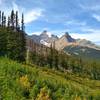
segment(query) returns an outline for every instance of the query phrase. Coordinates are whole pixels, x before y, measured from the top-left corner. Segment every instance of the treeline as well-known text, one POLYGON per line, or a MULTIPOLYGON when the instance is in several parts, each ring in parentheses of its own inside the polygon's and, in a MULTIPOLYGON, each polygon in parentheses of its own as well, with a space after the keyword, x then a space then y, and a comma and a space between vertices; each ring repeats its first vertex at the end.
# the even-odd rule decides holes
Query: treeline
POLYGON ((22 19, 20 23, 21 23, 21 27, 19 24, 18 11, 14 12, 14 10, 12 10, 10 16, 6 16, 4 12, 0 11, 0 26, 2 27, 6 27, 14 29, 12 30, 21 31, 25 31, 24 28, 25 30, 24 21, 24 16, 22 12, 22 19))
POLYGON ((5 14, 5 13, 0 11, 0 56, 6 56, 14 60, 21 61, 19 62, 24 61, 25 61, 26 50, 26 46, 25 31, 24 20, 24 16, 22 13, 21 25, 19 24, 18 11, 14 12, 14 10, 12 10, 10 16, 7 17, 5 14))
POLYGON ((86 61, 80 58, 70 55, 67 54, 63 51, 59 51, 55 50, 55 48, 54 44, 50 46, 52 47, 48 48, 42 45, 39 45, 35 43, 32 40, 28 42, 28 46, 32 48, 31 49, 27 51, 27 59, 28 63, 33 64, 35 64, 43 67, 44 66, 54 69, 55 69, 66 72, 67 73, 72 73, 70 74, 74 73, 82 77, 92 78, 93 79, 98 79, 96 80, 100 79, 100 64, 95 62, 96 61, 86 61))

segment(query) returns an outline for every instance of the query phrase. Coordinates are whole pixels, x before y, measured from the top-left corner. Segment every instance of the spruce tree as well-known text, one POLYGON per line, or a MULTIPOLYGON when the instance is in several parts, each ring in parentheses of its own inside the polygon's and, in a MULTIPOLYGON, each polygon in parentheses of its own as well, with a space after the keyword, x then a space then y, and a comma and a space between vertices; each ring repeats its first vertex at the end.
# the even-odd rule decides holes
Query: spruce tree
POLYGON ((15 17, 14 10, 12 10, 11 15, 11 26, 14 30, 14 17, 15 19, 14 15, 15 17))
POLYGON ((4 12, 2 12, 2 28, 4 25, 4 12))
POLYGON ((1 10, 0 12, 0 27, 1 25, 1 10))
POLYGON ((59 56, 57 55, 59 55, 58 51, 55 50, 54 57, 54 63, 55 61, 54 65, 56 69, 58 69, 59 63, 59 56))
POLYGON ((4 27, 6 27, 6 16, 4 16, 4 27))
POLYGON ((53 66, 53 47, 51 43, 49 54, 48 57, 48 62, 51 69, 53 66))
POLYGON ((8 20, 7 25, 8 29, 10 26, 10 17, 8 15, 8 20))
POLYGON ((16 30, 18 30, 18 11, 16 11, 16 30))
POLYGON ((22 26, 21 24, 21 29, 24 33, 25 30, 24 21, 24 14, 22 12, 22 18, 21 22, 22 26))

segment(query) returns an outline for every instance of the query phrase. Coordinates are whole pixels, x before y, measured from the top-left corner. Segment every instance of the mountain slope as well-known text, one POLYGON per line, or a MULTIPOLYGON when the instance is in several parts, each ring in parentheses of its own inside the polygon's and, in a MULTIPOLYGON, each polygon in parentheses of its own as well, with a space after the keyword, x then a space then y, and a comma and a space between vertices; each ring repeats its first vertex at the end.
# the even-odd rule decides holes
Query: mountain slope
POLYGON ((100 50, 100 47, 88 40, 84 39, 78 39, 76 40, 80 47, 81 46, 82 46, 95 49, 98 50, 100 50))
POLYGON ((91 59, 97 60, 95 59, 100 59, 100 50, 96 50, 96 49, 82 46, 77 46, 69 45, 71 46, 66 46, 64 49, 64 51, 72 55, 78 56, 82 58, 91 59))
POLYGON ((82 78, 70 73, 64 73, 53 70, 47 68, 37 67, 35 65, 33 66, 23 65, 16 62, 10 60, 6 58, 0 58, 0 95, 0 99, 7 100, 60 100, 91 100, 91 98, 94 100, 99 100, 100 96, 100 81, 93 80, 82 78))

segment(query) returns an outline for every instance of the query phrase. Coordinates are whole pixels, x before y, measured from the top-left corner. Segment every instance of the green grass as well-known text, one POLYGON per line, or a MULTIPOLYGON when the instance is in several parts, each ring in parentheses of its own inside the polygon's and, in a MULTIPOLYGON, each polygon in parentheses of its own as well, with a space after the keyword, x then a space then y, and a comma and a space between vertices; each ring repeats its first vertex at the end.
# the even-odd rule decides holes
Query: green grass
POLYGON ((82 78, 74 74, 70 73, 63 73, 59 71, 49 69, 49 68, 44 67, 44 68, 36 66, 35 65, 31 66, 23 64, 18 63, 14 61, 10 60, 6 58, 0 58, 0 100, 100 100, 100 81, 87 79, 86 78, 82 78))

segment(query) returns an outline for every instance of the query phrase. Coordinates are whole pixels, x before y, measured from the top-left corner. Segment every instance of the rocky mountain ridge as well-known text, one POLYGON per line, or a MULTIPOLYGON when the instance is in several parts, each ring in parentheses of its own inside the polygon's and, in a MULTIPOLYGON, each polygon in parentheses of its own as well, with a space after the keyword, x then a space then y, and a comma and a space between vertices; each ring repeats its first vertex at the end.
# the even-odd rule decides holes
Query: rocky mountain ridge
POLYGON ((73 46, 77 46, 86 47, 98 50, 100 50, 100 47, 88 40, 84 39, 75 39, 70 36, 68 32, 67 32, 59 38, 58 36, 54 35, 50 34, 52 35, 48 34, 48 32, 46 30, 44 31, 39 35, 31 35, 30 38, 35 42, 39 44, 42 44, 48 47, 52 46, 51 45, 51 44, 56 46, 54 47, 58 50, 61 50, 68 46, 72 45, 73 46))

